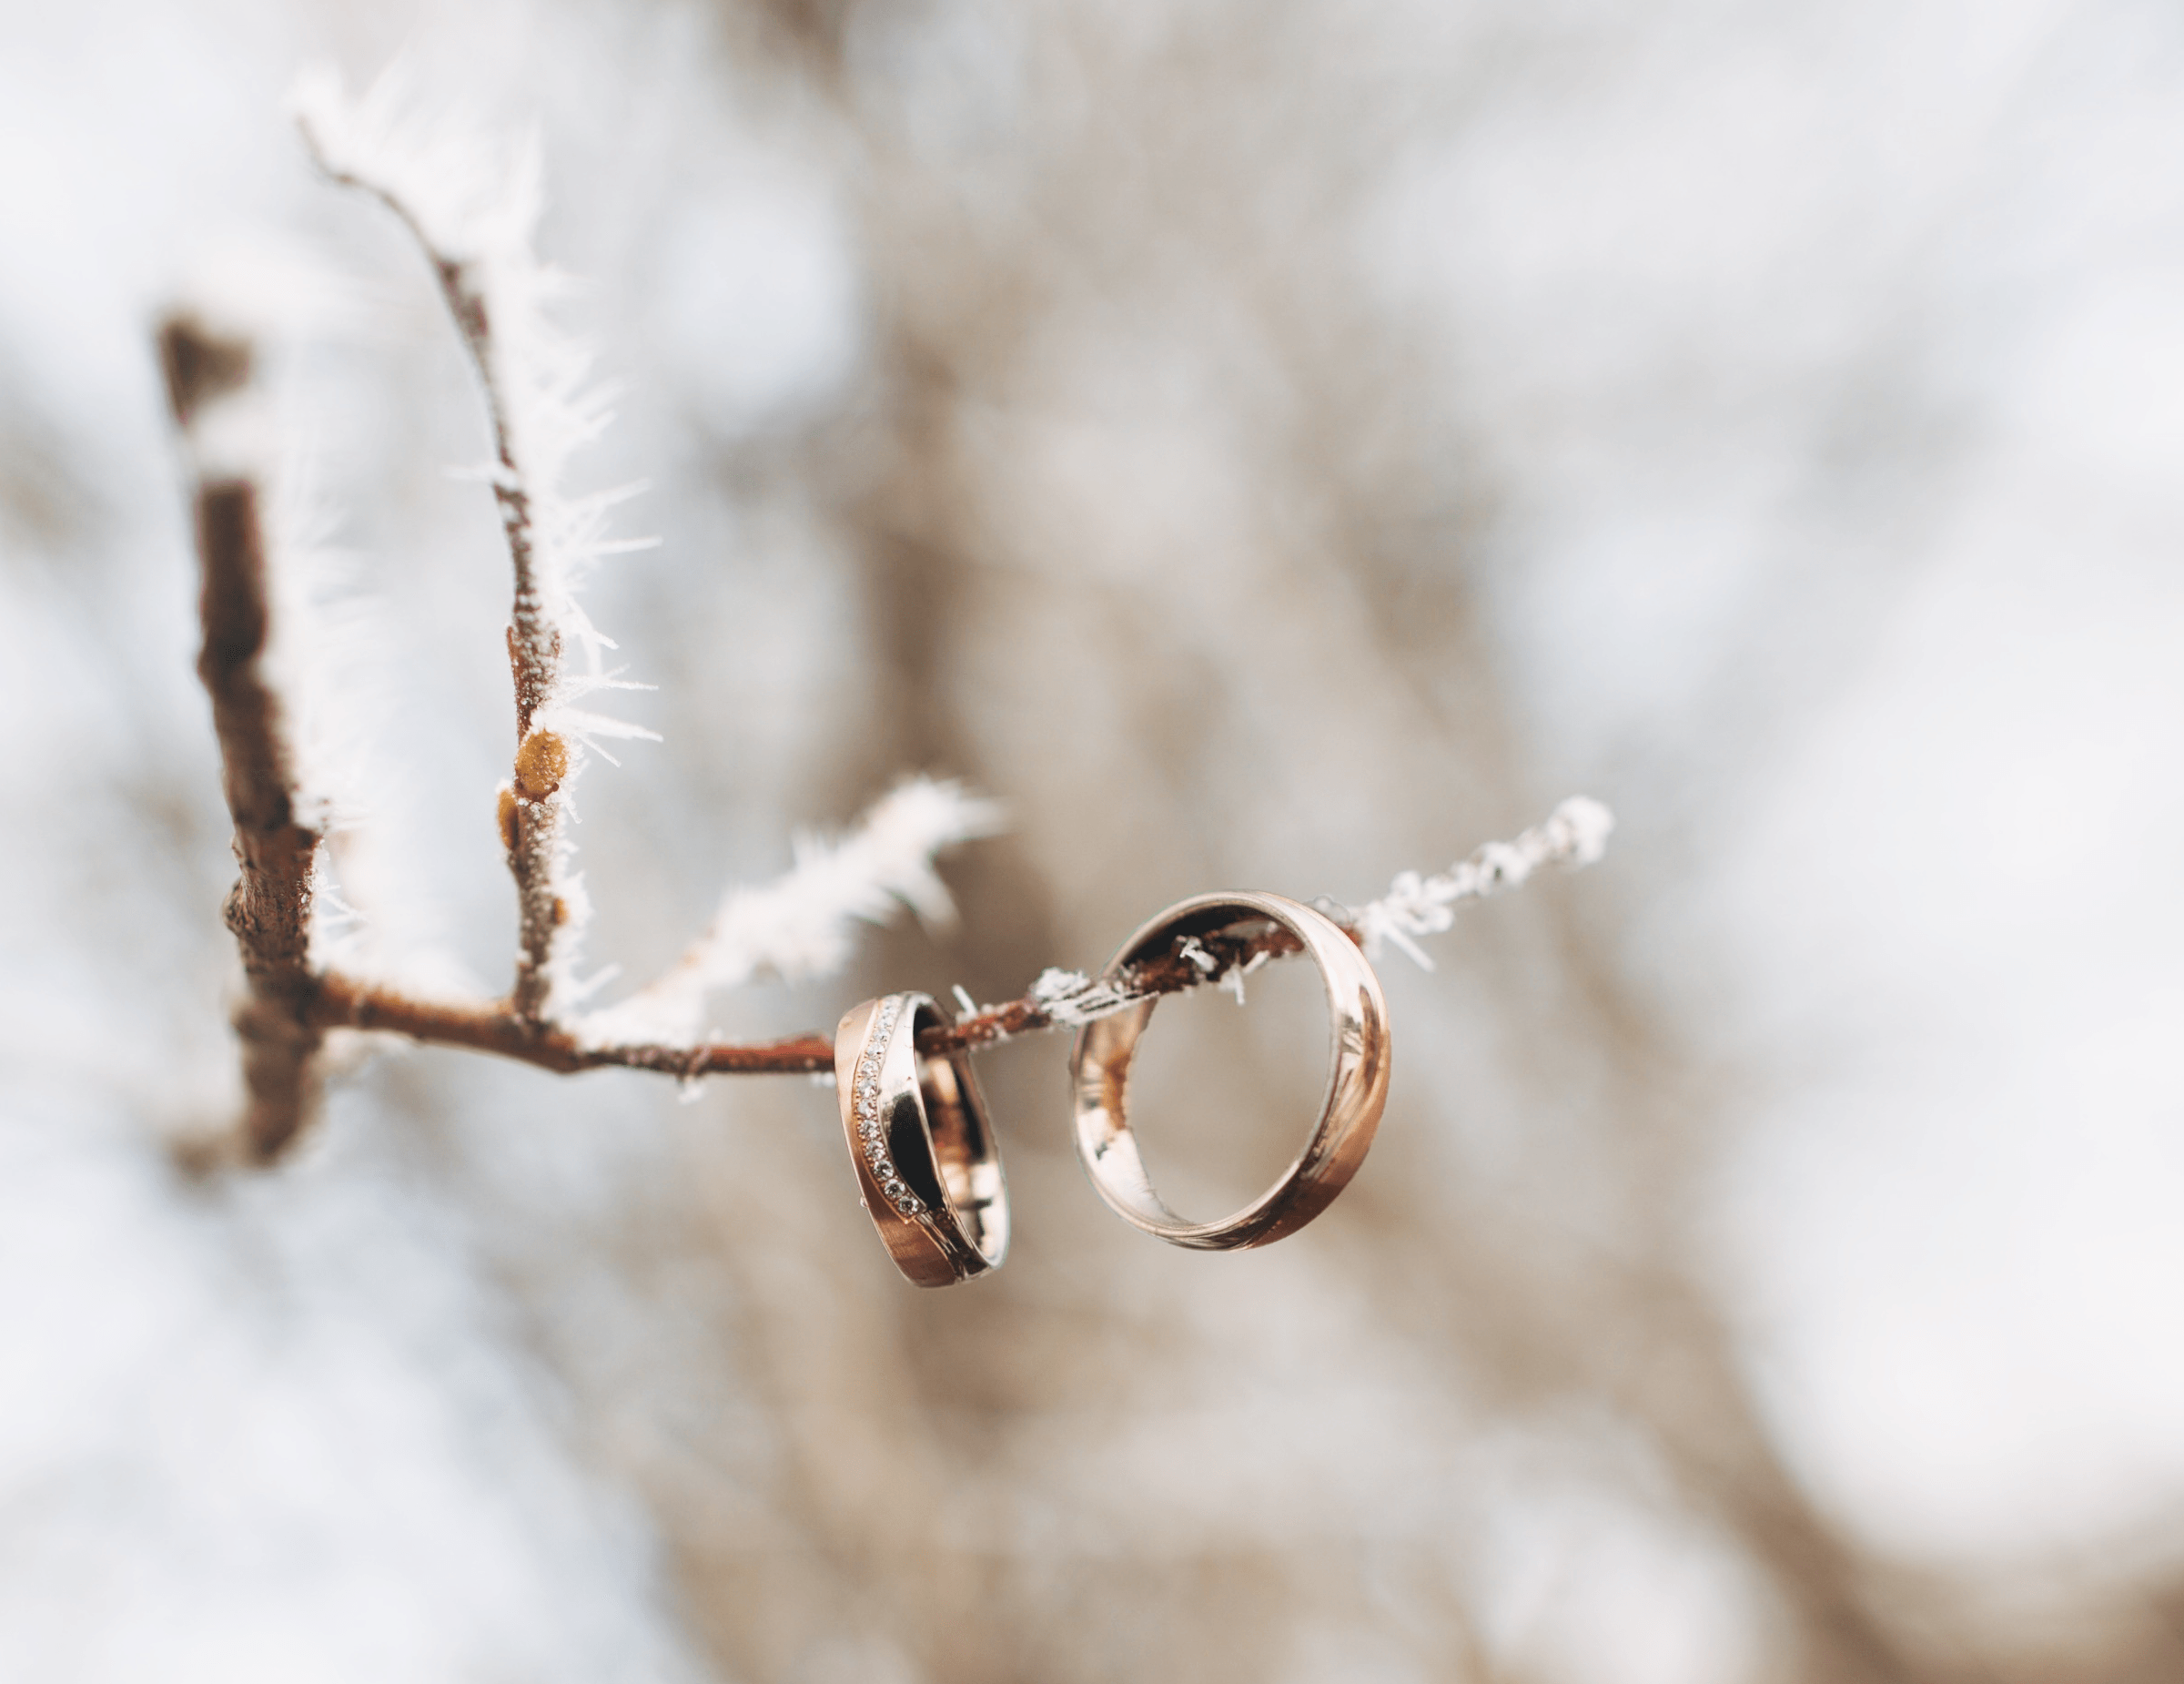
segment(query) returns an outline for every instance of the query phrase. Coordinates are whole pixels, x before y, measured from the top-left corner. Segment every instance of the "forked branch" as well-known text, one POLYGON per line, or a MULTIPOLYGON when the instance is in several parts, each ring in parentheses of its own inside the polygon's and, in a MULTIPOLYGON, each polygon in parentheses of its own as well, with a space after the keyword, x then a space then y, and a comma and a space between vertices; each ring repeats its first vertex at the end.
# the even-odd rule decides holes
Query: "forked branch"
MULTIPOLYGON (((935 922, 953 915, 932 860, 948 847, 997 828, 998 809, 950 786, 912 779, 875 806, 858 830, 833 844, 800 844, 797 867, 768 888, 731 892, 713 925, 660 979, 607 1010, 573 1016, 564 982, 585 908, 563 835, 567 788, 591 735, 646 734, 571 708, 571 700, 612 680, 600 670, 601 638, 574 603, 574 579, 586 561, 615 549, 598 532, 607 498, 567 499, 558 489, 563 458, 606 420, 578 350, 554 335, 540 309, 553 278, 530 256, 532 180, 419 131, 384 85, 354 107, 324 86, 305 96, 304 130, 315 157, 334 180, 366 191, 391 209, 421 248, 480 378, 495 460, 490 472, 515 583, 508 637, 517 724, 511 777, 500 790, 500 823, 520 904, 520 949, 510 995, 495 1001, 441 1002, 313 964, 310 937, 319 830, 300 817, 295 761, 262 658, 273 623, 256 461, 235 442, 251 432, 253 346, 178 313, 159 335, 172 406, 192 461, 205 643, 199 670, 211 698, 241 874, 227 909, 242 953, 248 992, 237 1012, 248 1101, 236 1147, 248 1162, 271 1162, 299 1135, 318 1087, 318 1055, 329 1030, 376 1031, 513 1058, 559 1073, 620 1066, 695 1079, 714 1073, 829 1073, 832 1040, 816 1034, 753 1046, 714 1041, 699 1032, 705 995, 765 970, 792 979, 832 974, 846 959, 855 928, 910 908, 935 922), (573 676, 564 661, 572 642, 585 659, 573 676)), ((919 1036, 927 1051, 975 1048, 1021 1034, 1086 1023, 1153 996, 1212 983, 1232 984, 1298 946, 1286 930, 1272 927, 1199 937, 1107 979, 1050 969, 1022 996, 919 1036)), ((1512 844, 1491 844, 1445 875, 1400 878, 1389 895, 1352 914, 1330 908, 1369 954, 1391 940, 1424 961, 1411 938, 1448 928, 1457 904, 1514 885, 1548 862, 1579 866, 1597 857, 1613 819, 1598 804, 1575 798, 1512 844)))

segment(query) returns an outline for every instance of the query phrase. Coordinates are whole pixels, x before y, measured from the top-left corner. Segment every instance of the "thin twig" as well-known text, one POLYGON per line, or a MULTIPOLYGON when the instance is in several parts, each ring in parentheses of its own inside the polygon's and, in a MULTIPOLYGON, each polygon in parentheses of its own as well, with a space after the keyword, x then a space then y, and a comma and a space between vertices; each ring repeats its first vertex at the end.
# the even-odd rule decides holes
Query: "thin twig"
MULTIPOLYGON (((612 1067, 654 1070, 689 1080, 711 1074, 827 1073, 834 1068, 832 1039, 815 1032, 765 1044, 595 1042, 565 1025, 529 1023, 504 1002, 442 1003, 415 999, 388 988, 327 974, 311 999, 311 1021, 317 1028, 393 1031, 422 1043, 459 1046, 501 1054, 561 1073, 612 1067)), ((1167 953, 1127 967, 1110 979, 1050 969, 1019 999, 971 1012, 951 1026, 927 1029, 916 1038, 919 1050, 935 1055, 988 1046, 1026 1034, 1079 1026, 1165 994, 1236 983, 1262 964, 1300 952, 1299 939, 1280 925, 1252 920, 1229 929, 1178 939, 1167 953)), ((1387 938, 1426 964, 1409 935, 1447 929, 1456 905, 1517 886, 1546 864, 1582 867, 1598 858, 1614 821, 1605 806, 1574 796, 1512 843, 1489 843, 1445 874, 1423 880, 1414 872, 1399 877, 1390 895, 1352 913, 1330 906, 1330 915, 1369 953, 1387 938)))
POLYGON ((308 1015, 316 983, 308 955, 314 867, 321 834, 298 818, 293 756, 284 735, 280 702, 260 669, 271 624, 258 485, 206 448, 205 430, 241 402, 255 359, 249 341, 216 333, 190 316, 176 315, 161 325, 159 345, 173 414, 191 449, 196 537, 202 573, 201 616, 204 641, 197 670, 210 697, 240 874, 224 907, 226 921, 238 940, 248 990, 233 1018, 242 1046, 247 1102, 240 1147, 253 1162, 268 1162, 292 1140, 309 1114, 317 1086, 314 1060, 322 1035, 308 1015))
POLYGON ((571 746, 557 732, 535 727, 536 715, 561 692, 563 642, 547 606, 537 567, 533 478, 518 448, 497 361, 492 313, 476 264, 440 248, 410 206, 387 185, 336 166, 308 122, 302 135, 329 179, 368 194, 395 214, 429 262, 480 385, 496 461, 491 483, 511 564, 513 593, 507 643, 514 695, 517 745, 511 781, 500 792, 499 816, 504 846, 519 903, 518 959, 511 997, 516 1017, 544 1034, 553 989, 553 950, 558 933, 571 921, 571 909, 554 877, 564 813, 560 788, 571 767, 571 746))
MULTIPOLYGON (((833 1039, 815 1032, 763 1044, 587 1044, 565 1026, 527 1023, 503 1001, 460 1003, 421 1000, 383 986, 329 972, 318 977, 309 1001, 309 1022, 318 1030, 338 1028, 398 1033, 419 1042, 493 1052, 562 1074, 601 1068, 635 1068, 692 1079, 712 1074, 817 1074, 834 1070, 833 1039)), ((1089 983, 1081 974, 1050 971, 1025 997, 966 1017, 951 1027, 929 1029, 916 1038, 919 1050, 935 1055, 989 1045, 1024 1034, 1077 1026, 1154 997, 1220 981, 1231 973, 1300 950, 1295 937, 1277 925, 1247 936, 1222 933, 1196 938, 1214 968, 1176 953, 1130 968, 1110 984, 1089 983)))

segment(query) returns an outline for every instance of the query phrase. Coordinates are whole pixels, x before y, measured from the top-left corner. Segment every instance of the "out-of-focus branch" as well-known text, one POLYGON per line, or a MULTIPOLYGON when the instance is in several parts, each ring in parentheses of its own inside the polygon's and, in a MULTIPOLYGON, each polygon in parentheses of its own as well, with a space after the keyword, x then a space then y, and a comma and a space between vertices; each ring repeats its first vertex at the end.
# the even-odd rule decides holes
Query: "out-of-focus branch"
POLYGON ((322 1036, 308 1011, 316 985, 308 954, 318 830, 298 819, 293 758, 284 735, 280 702, 260 668, 271 624, 258 483, 234 465, 232 435, 248 426, 247 399, 254 357, 249 341, 216 332, 191 316, 177 314, 161 326, 158 341, 173 414, 191 451, 196 540, 203 578, 200 605, 203 642, 197 670, 210 697, 240 875, 225 905, 226 921, 238 941, 248 990, 233 1019, 242 1043, 247 1101, 240 1148, 255 1162, 275 1159, 303 1125, 315 1092, 314 1058, 322 1036))

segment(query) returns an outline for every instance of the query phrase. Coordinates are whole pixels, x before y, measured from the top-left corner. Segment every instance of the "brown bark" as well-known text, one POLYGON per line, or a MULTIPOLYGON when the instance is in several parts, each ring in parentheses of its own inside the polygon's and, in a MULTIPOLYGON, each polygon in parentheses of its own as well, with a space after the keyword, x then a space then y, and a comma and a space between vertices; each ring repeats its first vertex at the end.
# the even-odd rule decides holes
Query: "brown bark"
MULTIPOLYGON (((533 1023, 504 1001, 453 1003, 416 999, 395 989, 332 973, 313 977, 301 1005, 314 1035, 332 1027, 397 1033, 424 1044, 448 1045, 499 1054, 563 1074, 601 1068, 639 1068, 691 1079, 711 1074, 813 1074, 832 1072, 835 1061, 832 1038, 817 1032, 754 1046, 709 1041, 687 1048, 645 1043, 587 1046, 568 1025, 533 1023)), ((1119 979, 1121 992, 1137 999, 1198 987, 1260 957, 1279 958, 1299 951, 1295 937, 1275 926, 1252 934, 1201 936, 1198 945, 1219 963, 1216 973, 1173 954, 1128 969, 1119 979)), ((916 1040, 921 1051, 935 1055, 987 1045, 1019 1035, 1069 1026, 1033 994, 986 1009, 947 1028, 926 1030, 916 1040)))
MULTIPOLYGON (((248 992, 233 1016, 242 1047, 247 1101, 240 1149, 255 1163, 278 1157, 307 1121, 318 1089, 312 1063, 322 1036, 308 1016, 316 983, 308 959, 313 878, 319 831, 297 817, 295 775, 278 696, 265 679, 261 664, 270 629, 266 557, 256 486, 245 476, 198 473, 195 488, 195 529, 202 578, 200 606, 203 643, 197 670, 211 701, 239 875, 224 908, 242 957, 248 992)), ((248 343, 216 335, 190 319, 177 317, 161 329, 160 348, 175 417, 187 434, 212 405, 245 385, 254 359, 248 343)))

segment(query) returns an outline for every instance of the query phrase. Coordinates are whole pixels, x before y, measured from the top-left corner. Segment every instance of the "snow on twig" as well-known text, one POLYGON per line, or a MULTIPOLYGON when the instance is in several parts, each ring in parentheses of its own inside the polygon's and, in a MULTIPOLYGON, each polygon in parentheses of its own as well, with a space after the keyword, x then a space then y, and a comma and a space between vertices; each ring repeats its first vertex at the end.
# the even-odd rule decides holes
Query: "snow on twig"
MULTIPOLYGON (((1299 945, 1290 933, 1270 925, 1253 935, 1207 932, 1183 938, 1160 953, 1148 953, 1111 977, 1095 978, 1080 970, 1049 967, 1017 1000, 968 1009, 951 1029, 922 1034, 919 1044, 932 1050, 987 1044, 1055 1028, 1078 1028, 1163 994, 1212 985, 1228 989, 1243 1004, 1246 979, 1268 961, 1297 953, 1299 945)), ((1352 913, 1323 901, 1369 957, 1378 957, 1383 942, 1393 941, 1429 969, 1432 963, 1410 938, 1445 931, 1452 926, 1456 905, 1520 884, 1546 863, 1578 867, 1598 861, 1615 820, 1601 803, 1581 796, 1565 800, 1547 820, 1509 843, 1488 843, 1447 873, 1429 878, 1409 871, 1399 877, 1390 894, 1352 913)))
POLYGON ((933 865, 936 856, 958 843, 998 832, 1003 819, 999 804, 973 796, 957 784, 918 777, 905 782, 873 806, 854 830, 835 840, 805 835, 794 840, 795 863, 789 872, 763 888, 730 889, 713 924, 664 976, 626 1001, 590 1015, 577 1027, 587 1046, 635 1040, 690 1045, 699 1030, 705 995, 768 971, 791 981, 830 976, 848 961, 859 924, 885 924, 905 907, 931 927, 953 923, 955 908, 933 865))
POLYGON ((543 200, 536 141, 498 145, 421 105, 398 68, 351 100, 329 73, 308 74, 291 96, 298 126, 316 161, 334 180, 366 191, 395 211, 430 260, 480 382, 496 459, 481 474, 495 494, 509 532, 519 597, 529 595, 542 634, 563 635, 585 658, 582 672, 529 701, 534 709, 568 702, 602 675, 603 651, 613 647, 591 624, 575 596, 592 563, 632 545, 605 538, 605 515, 631 489, 573 497, 561 484, 570 459, 612 421, 611 391, 592 380, 591 350, 554 324, 550 312, 571 290, 569 276, 538 259, 531 242, 543 200))
POLYGON ((1413 870, 1399 874, 1386 895, 1355 910, 1351 917, 1360 947, 1369 958, 1378 958, 1384 944, 1393 943, 1423 968, 1433 969, 1432 960, 1412 938, 1444 932, 1452 926, 1457 906, 1520 885, 1545 864, 1582 867, 1599 860, 1615 821, 1608 807, 1585 796, 1573 796, 1562 802, 1546 821, 1522 833, 1512 843, 1488 842, 1447 872, 1424 878, 1413 870))
MULTIPOLYGON (((615 1066, 659 1070, 689 1080, 712 1073, 832 1073, 832 1038, 816 1032, 762 1045, 655 1040, 663 1015, 697 1008, 705 958, 695 949, 667 987, 657 986, 626 1005, 582 1020, 575 1029, 555 1026, 535 1034, 493 1002, 467 1009, 428 1004, 342 977, 324 978, 314 1005, 314 1020, 325 1026, 390 1030, 421 1040, 473 1047, 562 1071, 615 1066)), ((1247 935, 1240 930, 1204 933, 1188 957, 1177 947, 1146 957, 1108 980, 1055 967, 1045 970, 1024 997, 1000 1005, 977 1007, 968 1001, 956 1023, 920 1030, 918 1049, 935 1055, 991 1045, 1027 1033, 1083 1025, 1162 995, 1207 986, 1236 986, 1263 964, 1298 952, 1295 936, 1271 925, 1247 935)), ((752 908, 776 896, 814 916, 826 903, 816 879, 790 893, 785 883, 744 894, 741 940, 713 931, 711 958, 724 979, 747 976, 759 966, 763 929, 788 930, 803 919, 761 916, 752 908)), ((1603 809, 1590 802, 1565 804, 1552 818, 1506 847, 1535 864, 1554 860, 1578 867, 1597 858, 1611 821, 1603 809)), ((1421 879, 1409 917, 1448 928, 1432 911, 1480 892, 1478 882, 1489 878, 1500 888, 1519 879, 1507 855, 1494 854, 1498 866, 1471 874, 1468 893, 1449 898, 1421 879)), ((804 934, 777 949, 793 963, 814 925, 805 923, 804 934)), ((855 852, 855 837, 837 851, 855 852)))

